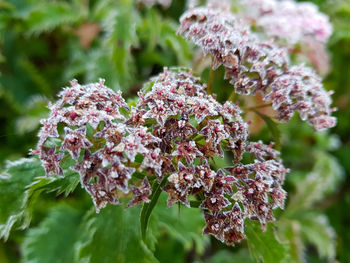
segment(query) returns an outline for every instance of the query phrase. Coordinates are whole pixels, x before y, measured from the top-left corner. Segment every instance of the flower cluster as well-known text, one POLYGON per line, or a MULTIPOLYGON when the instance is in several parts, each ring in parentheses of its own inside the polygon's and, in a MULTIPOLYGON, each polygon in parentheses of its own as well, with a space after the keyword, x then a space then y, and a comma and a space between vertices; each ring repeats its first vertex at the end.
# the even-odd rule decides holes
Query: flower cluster
MULTIPOLYGON (((98 211, 108 203, 119 203, 115 193, 116 189, 128 194, 130 188, 128 184, 135 170, 130 164, 138 153, 146 155, 154 148, 159 139, 148 133, 146 128, 137 128, 129 127, 123 123, 126 119, 121 113, 120 109, 128 110, 129 108, 122 97, 120 92, 116 93, 104 86, 104 81, 100 79, 100 82, 87 85, 80 85, 75 81, 71 81, 71 86, 64 89, 59 95, 60 99, 54 104, 49 106, 51 112, 49 117, 42 121, 43 126, 38 135, 40 139, 35 153, 38 153, 47 176, 55 174, 63 175, 61 165, 68 153, 76 163, 72 169, 79 172, 82 185, 91 196, 98 211)), ((133 185, 131 189, 135 194, 131 204, 138 204, 140 200, 147 201, 152 189, 146 180, 137 191, 133 185)))
POLYGON ((279 47, 272 42, 263 41, 250 31, 244 23, 228 12, 210 6, 194 8, 184 13, 180 20, 182 24, 177 32, 201 47, 205 54, 211 54, 213 58, 213 70, 222 65, 226 68, 226 76, 234 86, 237 93, 246 95, 259 92, 263 95, 263 100, 272 101, 273 108, 278 112, 276 118, 282 121, 288 121, 293 115, 295 111, 299 111, 302 119, 307 120, 317 131, 335 126, 336 120, 330 113, 335 110, 330 108, 331 102, 330 93, 324 90, 321 80, 313 70, 303 65, 294 66, 290 65, 288 51, 287 49, 279 47))
POLYGON ((320 73, 327 73, 329 69, 329 57, 325 45, 327 41, 332 33, 332 25, 330 24, 328 16, 319 12, 315 4, 307 2, 296 2, 292 0, 283 1, 269 0, 241 0, 240 2, 244 7, 239 11, 237 15, 251 25, 257 30, 261 31, 268 37, 276 39, 278 43, 289 48, 289 51, 295 53, 306 56, 320 73))
POLYGON ((312 38, 322 43, 326 43, 332 32, 332 27, 327 16, 319 12, 316 5, 308 2, 298 3, 291 0, 284 1, 268 0, 241 0, 240 2, 246 7, 245 10, 244 17, 248 19, 258 27, 262 27, 265 33, 270 36, 285 39, 288 43, 293 44, 301 42, 305 42, 306 39, 312 38))
POLYGON ((272 210, 278 207, 283 208, 286 194, 282 187, 287 170, 279 159, 279 152, 273 149, 273 145, 265 145, 261 142, 248 142, 248 125, 242 120, 240 107, 229 102, 220 104, 215 97, 206 93, 206 88, 190 71, 165 69, 163 73, 151 80, 139 93, 139 99, 135 107, 129 109, 120 93, 115 93, 106 87, 103 82, 86 85, 80 85, 75 81, 60 93, 60 99, 50 107, 51 111, 49 118, 42 121, 43 126, 39 134, 40 140, 36 151, 43 164, 47 175, 57 174, 62 175, 62 163, 68 156, 76 162, 71 168, 79 172, 82 185, 91 196, 98 211, 108 203, 118 204, 118 195, 131 193, 132 198, 128 206, 148 202, 152 192, 150 182, 166 182, 163 190, 168 193, 168 206, 179 202, 191 208, 191 201, 199 202, 204 214, 206 225, 203 232, 211 235, 231 246, 245 238, 244 223, 246 219, 259 221, 264 230, 266 223, 274 220, 272 210), (213 158, 230 157, 233 161, 232 166, 221 169, 214 169, 213 158), (244 152, 254 161, 247 163, 242 161, 244 152))

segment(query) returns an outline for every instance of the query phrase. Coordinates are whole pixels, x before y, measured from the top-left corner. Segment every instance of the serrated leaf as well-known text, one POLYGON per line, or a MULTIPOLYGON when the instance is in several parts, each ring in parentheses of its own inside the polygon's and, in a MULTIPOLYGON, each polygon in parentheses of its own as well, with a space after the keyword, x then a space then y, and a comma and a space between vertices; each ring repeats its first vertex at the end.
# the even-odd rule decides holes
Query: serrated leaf
POLYGON ((132 48, 138 45, 138 38, 136 34, 136 25, 139 20, 139 15, 134 8, 134 2, 131 0, 106 0, 97 2, 92 10, 92 16, 95 22, 100 25, 103 33, 95 37, 94 42, 90 49, 85 52, 75 43, 70 43, 70 54, 71 62, 65 70, 65 77, 69 79, 84 76, 84 82, 94 82, 101 78, 106 79, 106 85, 115 90, 119 89, 124 91, 128 90, 133 83, 138 82, 135 78, 136 65, 133 60, 132 48))
POLYGON ((69 170, 65 172, 65 176, 63 177, 54 176, 50 177, 36 177, 33 183, 27 186, 27 201, 30 202, 43 192, 56 192, 58 195, 64 193, 65 196, 68 196, 72 192, 73 192, 79 183, 80 181, 79 173, 69 170))
POLYGON ((39 160, 35 158, 24 158, 17 161, 8 163, 5 172, 0 175, 0 193, 1 197, 0 202, 0 238, 7 239, 12 228, 24 229, 29 225, 31 218, 31 211, 37 197, 43 192, 51 192, 55 191, 59 194, 64 193, 66 196, 74 190, 79 182, 79 175, 75 172, 69 170, 65 172, 65 177, 54 177, 47 178, 39 160))
POLYGON ((81 235, 76 247, 77 251, 76 260, 80 262, 100 263, 101 261, 105 263, 113 262, 124 263, 124 262, 131 263, 152 263, 157 261, 152 252, 142 240, 141 236, 139 219, 140 211, 140 207, 132 207, 128 209, 124 209, 122 205, 116 206, 108 206, 96 215, 95 210, 91 210, 84 220, 80 231, 81 235))
POLYGON ((269 263, 275 263, 273 262, 279 263, 286 258, 287 254, 287 250, 285 245, 280 243, 276 238, 275 234, 270 223, 265 232, 261 232, 260 225, 256 222, 250 221, 246 221, 245 233, 247 237, 247 242, 250 253, 252 257, 258 261, 269 263))
POLYGON ((14 162, 8 162, 5 171, 0 176, 0 196, 1 194, 0 203, 0 238, 7 239, 12 228, 23 228, 27 227, 30 221, 30 212, 26 204, 26 192, 25 192, 27 185, 31 184, 36 176, 44 176, 44 171, 39 161, 33 158, 29 159, 24 158, 14 162))
POLYGON ((289 242, 288 259, 286 262, 307 262, 305 253, 307 245, 314 245, 318 252, 320 258, 329 260, 331 262, 335 257, 335 248, 336 246, 335 233, 333 229, 330 225, 326 216, 317 212, 309 211, 302 211, 292 217, 294 218, 288 218, 282 217, 277 223, 279 231, 278 233, 281 238, 289 242))
POLYGON ((74 256, 74 245, 79 233, 79 224, 81 220, 81 215, 79 212, 68 206, 59 206, 51 209, 47 217, 36 227, 29 230, 25 237, 21 248, 23 255, 23 262, 40 263, 45 263, 49 262, 54 263, 66 263, 73 262, 74 256))
POLYGON ((43 32, 50 31, 60 25, 73 23, 79 21, 85 14, 85 10, 82 9, 83 5, 79 5, 70 4, 66 2, 54 2, 48 3, 40 2, 32 8, 27 16, 24 21, 28 29, 26 33, 28 35, 35 34, 39 34, 43 32))
POLYGON ((110 62, 114 71, 113 74, 117 76, 118 80, 118 85, 120 89, 125 90, 129 87, 131 81, 134 81, 135 66, 133 62, 133 58, 131 52, 131 46, 137 46, 138 40, 136 33, 136 25, 139 19, 138 13, 134 9, 134 2, 131 0, 124 0, 122 1, 105 1, 101 5, 96 15, 100 17, 102 26, 106 32, 102 41, 103 51, 106 53, 105 47, 108 51, 107 58, 110 62))

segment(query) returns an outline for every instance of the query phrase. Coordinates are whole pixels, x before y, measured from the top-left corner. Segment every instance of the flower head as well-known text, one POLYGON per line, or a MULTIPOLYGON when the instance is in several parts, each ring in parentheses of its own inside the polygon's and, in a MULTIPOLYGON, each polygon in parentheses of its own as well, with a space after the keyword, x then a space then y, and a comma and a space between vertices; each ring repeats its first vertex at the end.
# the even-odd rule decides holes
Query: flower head
MULTIPOLYGON (((178 202, 190 207, 190 198, 197 199, 200 203, 199 207, 203 210, 206 222, 204 233, 212 235, 231 246, 245 238, 244 231, 244 223, 246 219, 259 220, 263 228, 274 219, 272 210, 278 207, 283 208, 286 194, 282 187, 287 170, 279 159, 279 152, 273 149, 273 145, 265 145, 261 142, 248 142, 248 126, 240 115, 242 111, 238 106, 228 102, 224 104, 219 103, 214 96, 207 94, 206 87, 189 71, 164 69, 163 73, 154 78, 151 86, 147 85, 139 94, 139 99, 127 118, 118 111, 120 107, 128 108, 121 96, 104 86, 103 82, 82 86, 75 82, 61 93, 61 99, 51 106, 50 118, 43 121, 44 126, 40 133, 40 138, 37 151, 47 174, 62 174, 61 162, 64 156, 71 156, 76 164, 71 168, 79 173, 82 186, 91 196, 97 212, 108 204, 119 204, 119 195, 132 195, 128 207, 150 201, 152 190, 150 183, 167 182, 161 189, 168 193, 168 207, 178 202), (227 155, 232 157, 234 166, 224 169, 214 169, 213 158, 221 158, 227 155), (243 153, 249 153, 254 161, 248 164, 240 163, 243 153), (56 128, 59 123, 63 124, 64 134, 56 128), (50 140, 58 141, 57 146, 50 146, 50 140)), ((320 105, 322 100, 317 100, 320 105)))
POLYGON ((303 120, 307 120, 317 130, 333 127, 336 123, 336 119, 330 116, 332 112, 330 94, 324 90, 320 79, 313 70, 303 65, 291 66, 288 56, 288 50, 273 43, 262 40, 252 33, 246 25, 229 12, 209 7, 194 8, 184 13, 180 20, 182 24, 177 32, 201 47, 204 54, 211 54, 213 58, 213 69, 223 65, 226 71, 225 76, 235 88, 236 93, 247 95, 251 93, 262 93, 264 101, 272 101, 273 107, 279 114, 275 117, 282 121, 288 121, 293 115, 295 111, 299 111, 303 120))

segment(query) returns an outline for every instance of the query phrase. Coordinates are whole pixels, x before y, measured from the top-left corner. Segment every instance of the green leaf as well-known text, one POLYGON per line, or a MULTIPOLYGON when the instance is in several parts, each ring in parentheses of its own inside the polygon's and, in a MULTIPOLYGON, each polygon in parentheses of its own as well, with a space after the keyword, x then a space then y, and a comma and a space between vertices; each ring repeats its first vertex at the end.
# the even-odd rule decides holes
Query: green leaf
POLYGON ((40 120, 46 117, 48 113, 47 104, 48 104, 48 100, 45 96, 39 95, 33 95, 29 100, 24 107, 23 112, 24 112, 16 121, 16 130, 19 135, 24 135, 27 133, 34 131, 38 128, 40 124, 40 120))
POLYGON ((327 259, 331 261, 335 259, 335 245, 336 247, 335 233, 332 227, 329 225, 328 218, 324 215, 317 213, 310 212, 308 213, 303 213, 302 217, 298 221, 300 222, 301 230, 304 239, 306 239, 308 243, 314 244, 321 258, 327 259))
POLYGON ((78 21, 83 18, 86 14, 86 10, 83 9, 84 5, 80 4, 70 4, 66 2, 51 2, 47 3, 40 2, 32 8, 27 16, 24 20, 26 25, 28 29, 26 33, 28 35, 35 34, 39 34, 46 31, 50 31, 57 27, 61 25, 74 23, 78 21))
POLYGON ((209 260, 203 261, 206 263, 206 262, 211 263, 230 263, 234 262, 235 263, 252 263, 256 262, 254 261, 250 258, 249 251, 246 249, 240 249, 240 250, 233 252, 226 250, 220 250, 216 253, 209 260))
POLYGON ((280 136, 281 138, 279 127, 278 129, 277 123, 273 121, 270 117, 256 110, 254 110, 255 113, 264 120, 275 141, 275 146, 278 151, 280 148, 280 136))
POLYGON ((305 262, 305 245, 302 238, 301 232, 301 228, 300 224, 297 220, 293 220, 282 217, 276 222, 278 229, 278 235, 284 243, 289 243, 287 257, 285 261, 286 263, 305 262))
POLYGON ((279 230, 278 233, 282 240, 289 242, 288 258, 287 262, 305 262, 306 258, 305 251, 308 244, 314 245, 318 252, 320 258, 329 260, 330 262, 334 260, 335 256, 335 248, 336 246, 335 233, 333 229, 330 225, 326 216, 317 212, 309 211, 302 211, 292 217, 293 219, 284 217, 282 216, 276 224, 277 224, 279 230))
MULTIPOLYGON (((134 0, 120 0, 116 1, 108 0, 106 1, 101 1, 96 8, 95 14, 96 18, 100 20, 105 32, 104 36, 101 40, 101 45, 100 49, 105 57, 106 59, 99 62, 110 64, 112 68, 108 70, 113 72, 111 73, 118 78, 117 83, 112 83, 118 86, 119 89, 126 90, 130 87, 130 83, 135 80, 135 65, 131 51, 132 47, 138 46, 138 38, 136 32, 136 26, 139 21, 139 15, 134 8, 134 0)), ((104 77, 104 75, 100 75, 100 77, 104 77)), ((108 84, 108 78, 107 80, 107 86, 108 84)))
POLYGON ((155 179, 152 188, 152 193, 149 199, 152 200, 148 203, 144 203, 144 204, 141 211, 140 220, 141 232, 143 240, 145 240, 147 231, 147 227, 150 216, 155 206, 162 191, 162 187, 164 186, 167 181, 167 177, 165 175, 160 183, 158 183, 155 179))
POLYGON ((49 262, 56 263, 66 263, 73 262, 74 256, 74 245, 79 233, 79 229, 78 226, 81 220, 81 214, 69 206, 59 206, 51 209, 47 217, 36 227, 29 230, 26 235, 22 244, 23 262, 40 263, 45 263, 49 262))
POLYGON ((23 229, 27 227, 30 221, 31 217, 30 209, 27 207, 26 200, 26 187, 32 183, 35 177, 44 175, 44 171, 40 162, 36 159, 26 159, 24 158, 17 161, 7 163, 6 170, 0 176, 0 193, 1 197, 0 202, 0 238, 7 239, 12 228, 18 228, 23 229))
POLYGON ((148 9, 143 17, 141 22, 137 28, 137 33, 140 39, 146 47, 147 59, 143 60, 144 64, 158 63, 161 65, 171 66, 176 65, 187 66, 191 66, 191 64, 193 53, 191 48, 191 43, 175 33, 177 32, 178 24, 169 19, 165 19, 154 9, 148 9), (164 55, 160 54, 164 52, 164 55))
POLYGON ((73 192, 79 183, 80 181, 79 173, 69 170, 64 172, 65 176, 63 177, 54 176, 50 177, 46 177, 44 176, 35 178, 35 181, 27 187, 27 202, 33 202, 36 198, 38 196, 43 192, 56 192, 58 196, 63 193, 66 197, 72 192, 73 192))
POLYGON ((196 252, 200 254, 204 253, 205 246, 209 241, 209 237, 202 234, 202 229, 204 228, 205 222, 202 212, 199 208, 189 208, 185 206, 181 206, 179 211, 177 204, 169 208, 167 206, 167 194, 162 193, 160 197, 157 205, 152 215, 152 221, 157 222, 157 226, 164 230, 158 233, 159 236, 164 232, 182 243, 185 249, 185 250, 189 251, 195 247, 196 252))
POLYGON ((258 261, 261 261, 269 263, 275 263, 273 262, 279 263, 286 258, 287 252, 286 246, 282 244, 277 240, 273 228, 269 223, 265 232, 261 232, 260 225, 256 222, 250 221, 246 221, 245 233, 247 237, 247 242, 250 253, 252 257, 258 261))
POLYGON ((300 179, 295 182, 296 188, 296 194, 290 198, 290 202, 287 207, 285 214, 291 216, 301 210, 310 208, 314 203, 321 200, 326 196, 334 191, 343 177, 343 169, 339 164, 336 158, 329 154, 328 153, 319 151, 315 155, 315 164, 311 172, 304 177, 305 178, 300 179))
POLYGON ((83 262, 100 263, 101 261, 105 263, 113 262, 124 263, 124 262, 131 263, 152 263, 157 261, 152 252, 142 240, 140 230, 139 219, 140 207, 132 207, 126 210, 121 206, 108 206, 96 215, 95 210, 91 210, 84 220, 80 231, 81 235, 76 247, 77 251, 77 262, 83 262))
POLYGON ((57 177, 53 176, 49 178, 45 177, 45 173, 40 161, 35 158, 24 158, 14 162, 8 162, 5 172, 0 175, 0 192, 1 196, 0 205, 0 238, 7 239, 12 228, 24 229, 29 225, 31 218, 31 211, 38 196, 43 192, 51 192, 55 191, 58 195, 64 193, 66 196, 74 190, 79 182, 79 175, 75 172, 69 170, 65 171, 65 177, 57 177))

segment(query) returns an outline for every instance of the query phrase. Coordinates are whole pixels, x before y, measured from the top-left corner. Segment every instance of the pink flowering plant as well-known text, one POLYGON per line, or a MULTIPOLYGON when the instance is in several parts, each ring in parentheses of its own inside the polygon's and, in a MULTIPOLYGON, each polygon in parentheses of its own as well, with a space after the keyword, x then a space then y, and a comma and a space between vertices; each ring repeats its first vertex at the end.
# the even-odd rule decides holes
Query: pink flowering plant
POLYGON ((279 158, 279 152, 273 148, 273 144, 265 145, 261 142, 249 142, 248 137, 248 126, 241 117, 241 108, 229 101, 223 105, 206 92, 206 87, 189 71, 164 69, 163 73, 153 79, 139 94, 139 99, 131 111, 120 93, 115 93, 104 85, 104 81, 81 86, 75 80, 59 94, 60 99, 54 104, 49 106, 51 112, 49 118, 42 120, 43 126, 39 133, 39 141, 37 149, 32 152, 38 154, 47 176, 56 174, 64 176, 60 163, 63 159, 72 158, 76 163, 70 167, 79 173, 81 184, 91 196, 97 212, 108 204, 119 204, 118 195, 131 193, 132 198, 127 206, 156 202, 160 191, 164 191, 169 195, 167 203, 171 206, 178 202, 189 207, 198 204, 203 211, 206 223, 203 233, 212 235, 229 245, 233 245, 244 238, 244 219, 258 220, 264 230, 268 222, 274 221, 272 210, 278 207, 283 208, 286 194, 282 187, 287 170, 279 158), (210 159, 215 157, 224 158, 225 154, 232 159, 233 166, 214 169, 210 167, 210 159), (250 153, 252 162, 242 163, 243 153, 250 153))
MULTIPOLYGON (((138 94, 137 104, 130 109, 121 95, 104 86, 104 82, 81 85, 74 81, 59 94, 60 100, 49 106, 51 112, 49 118, 42 121, 44 125, 39 134, 39 143, 36 151, 48 176, 55 174, 63 175, 60 165, 61 160, 70 156, 77 163, 71 168, 80 174, 81 184, 91 196, 98 212, 109 203, 119 205, 118 192, 131 193, 132 197, 127 206, 156 202, 160 191, 168 193, 168 206, 180 203, 189 207, 198 203, 203 212, 206 223, 203 233, 212 235, 229 246, 245 238, 244 229, 244 220, 258 220, 264 231, 268 222, 274 221, 273 210, 278 207, 283 209, 286 193, 282 186, 288 169, 284 167, 278 151, 273 148, 273 143, 265 145, 261 142, 251 142, 248 138, 248 126, 241 116, 242 110, 230 101, 221 104, 190 70, 184 71, 180 69, 170 70, 166 69, 158 76, 153 78, 138 94), (210 159, 215 157, 224 158, 226 154, 232 161, 233 166, 212 169, 210 159), (251 162, 241 162, 244 153, 249 153, 251 162), (55 137, 57 146, 48 142, 55 137), (57 130, 60 124, 62 133, 57 130)), ((301 118, 308 121, 317 130, 334 127, 336 120, 332 115, 330 93, 324 90, 320 79, 313 70, 303 65, 290 65, 288 51, 253 34, 246 25, 229 12, 209 4, 205 7, 192 8, 180 18, 181 26, 177 32, 201 47, 204 54, 212 54, 214 70, 223 64, 226 76, 234 87, 234 93, 246 95, 261 93, 264 101, 271 101, 278 120, 288 121, 297 110, 301 118)))
MULTIPOLYGON (((36 148, 31 150, 32 160, 39 160, 47 176, 31 183, 25 198, 26 203, 36 199, 36 192, 46 188, 70 194, 79 182, 82 188, 91 198, 96 213, 101 213, 110 206, 120 206, 128 210, 135 206, 141 207, 136 216, 140 219, 141 247, 152 239, 151 229, 157 221, 152 221, 152 212, 157 210, 158 201, 166 195, 168 209, 177 205, 181 215, 181 208, 201 210, 203 226, 201 233, 211 235, 227 246, 239 246, 254 233, 263 235, 266 231, 270 233, 277 214, 282 214, 288 196, 283 184, 290 171, 284 164, 280 151, 283 147, 280 142, 278 127, 278 122, 289 122, 294 115, 311 125, 315 133, 336 126, 336 118, 331 114, 336 110, 332 105, 331 92, 326 90, 317 71, 322 73, 322 65, 327 64, 327 59, 321 61, 325 52, 325 44, 333 31, 327 16, 319 12, 314 5, 289 1, 265 0, 261 1, 241 0, 234 13, 229 1, 209 1, 200 7, 196 1, 188 1, 187 9, 182 15, 173 36, 186 42, 194 58, 192 68, 182 64, 155 70, 152 77, 137 87, 137 96, 107 87, 108 79, 83 85, 75 79, 58 93, 58 100, 48 104, 49 115, 42 119, 36 148), (250 128, 255 125, 248 114, 255 114, 265 122, 275 141, 262 141, 250 128), (314 45, 319 45, 321 54, 308 52, 314 45), (76 180, 72 189, 63 185, 70 180, 76 180), (307 47, 303 51, 298 45, 307 47)), ((163 10, 172 6, 172 1, 135 1, 134 8, 141 11, 158 4, 158 8, 163 10)), ((283 259, 257 255, 252 256, 266 262, 283 259)), ((279 240, 273 235, 273 241, 280 250, 284 249, 279 240)), ((111 224, 101 219, 97 219, 90 224, 111 224)), ((1 236, 8 237, 9 231, 0 228, 1 236)), ((7 226, 11 229, 17 219, 11 219, 7 226)), ((83 249, 78 250, 81 255, 87 252, 83 249)), ((78 246, 86 247, 81 240, 78 246)), ((90 212, 86 220, 93 216, 90 212)), ((125 44, 121 39, 118 45, 125 44)))

